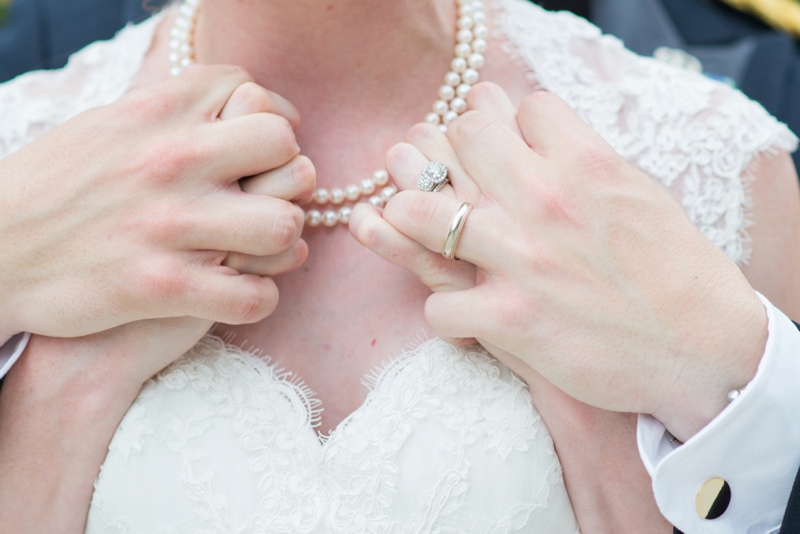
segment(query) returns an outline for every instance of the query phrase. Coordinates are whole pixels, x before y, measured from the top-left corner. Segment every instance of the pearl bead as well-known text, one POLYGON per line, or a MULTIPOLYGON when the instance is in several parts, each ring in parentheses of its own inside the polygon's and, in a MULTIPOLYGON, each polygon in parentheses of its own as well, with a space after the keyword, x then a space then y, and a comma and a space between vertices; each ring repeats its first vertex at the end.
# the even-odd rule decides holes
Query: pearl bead
POLYGON ((356 185, 348 185, 345 189, 345 195, 348 200, 352 201, 356 201, 361 195, 360 188, 356 185))
POLYGON ((324 213, 322 220, 323 220, 323 224, 327 227, 332 227, 336 225, 338 221, 338 215, 335 211, 329 210, 324 213))
POLYGON ((181 42, 177 39, 172 39, 169 44, 170 51, 171 50, 178 50, 180 47, 181 42))
POLYGON ((475 0, 472 2, 472 6, 474 10, 482 10, 484 9, 484 5, 482 1, 480 0, 475 0))
POLYGON ((473 85, 478 82, 479 78, 479 74, 477 70, 470 68, 465 70, 462 76, 464 83, 471 85, 473 85))
POLYGON ((438 114, 434 113, 428 113, 425 118, 425 122, 435 125, 440 123, 440 117, 438 114))
POLYGON ((331 202, 335 204, 341 204, 345 198, 345 194, 343 188, 333 188, 330 194, 331 198, 331 202))
POLYGON ((472 5, 467 3, 468 4, 462 4, 459 8, 459 15, 462 17, 468 16, 472 14, 473 12, 473 7, 472 5))
POLYGON ((180 67, 175 66, 171 68, 170 71, 171 76, 175 77, 180 75, 182 71, 180 67))
POLYGON ((461 57, 457 57, 451 60, 451 70, 459 74, 464 72, 468 67, 467 60, 461 57))
POLYGON ((381 197, 384 202, 387 202, 396 194, 397 190, 394 186, 388 186, 390 187, 385 187, 381 192, 381 197))
POLYGON ((447 130, 447 126, 443 124, 441 124, 437 126, 441 132, 446 134, 447 130))
POLYGON ((467 108, 467 104, 465 100, 459 97, 455 97, 450 104, 450 109, 455 112, 459 114, 463 113, 467 108))
POLYGON ((458 43, 454 49, 454 53, 456 57, 467 58, 472 52, 472 48, 470 44, 464 43, 458 43))
POLYGON ((185 57, 180 61, 180 66, 183 68, 187 68, 192 65, 193 62, 192 62, 191 58, 185 57))
POLYGON ((343 224, 348 224, 350 219, 350 216, 353 210, 349 207, 344 207, 339 210, 339 221, 343 224))
POLYGON ((452 86, 448 85, 444 85, 439 88, 439 98, 445 101, 450 101, 455 95, 455 91, 452 86))
POLYGON ((175 26, 182 29, 188 29, 190 26, 190 21, 184 17, 180 16, 176 18, 175 22, 175 26))
POLYGON ((457 72, 449 71, 445 76, 445 83, 450 86, 455 87, 461 83, 461 77, 457 72))
POLYGON ((470 32, 473 33, 475 38, 479 38, 484 39, 488 36, 488 30, 486 26, 484 25, 478 25, 470 32))
POLYGON ((319 204, 327 204, 330 199, 330 194, 327 189, 321 188, 315 191, 313 195, 313 200, 319 204))
POLYGON ((375 184, 373 180, 368 178, 361 181, 361 193, 365 195, 371 195, 375 190, 375 184))
POLYGON ((380 195, 374 195, 370 197, 369 202, 372 205, 379 208, 383 207, 384 202, 383 201, 380 195))
POLYGON ((487 43, 485 39, 479 38, 473 41, 471 45, 472 50, 476 53, 482 54, 486 52, 487 48, 487 43))
POLYGON ((195 10, 190 5, 186 4, 182 4, 179 10, 181 14, 188 18, 192 18, 194 14, 195 10))
POLYGON ((450 111, 446 112, 443 117, 443 121, 444 125, 447 125, 454 121, 454 120, 458 118, 458 114, 454 111, 450 110, 450 111))
POLYGON ((448 103, 442 100, 436 100, 433 105, 433 111, 438 115, 443 115, 449 108, 448 103))
POLYGON ((486 17, 483 11, 475 11, 472 16, 473 19, 476 24, 481 24, 485 23, 486 19, 486 17))
POLYGON ((387 171, 382 169, 374 172, 372 178, 374 182, 377 186, 385 186, 389 181, 389 175, 387 171))
POLYGON ((308 226, 313 227, 317 227, 322 221, 322 214, 317 210, 309 210, 306 215, 306 222, 308 226))
POLYGON ((465 100, 471 89, 471 85, 467 84, 460 84, 456 89, 456 93, 458 97, 459 97, 465 100))
MULTIPOLYGON (((473 31, 467 29, 459 30, 456 36, 458 42, 463 43, 471 43, 474 38, 473 31)), ((482 27, 485 28, 485 26, 482 27)))
POLYGON ((182 54, 187 55, 191 54, 191 49, 189 45, 186 43, 184 43, 180 45, 179 50, 182 54))
POLYGON ((462 16, 457 23, 457 27, 460 29, 469 29, 473 27, 474 23, 473 19, 469 16, 462 16))
POLYGON ((171 63, 175 63, 179 61, 180 57, 180 55, 176 52, 171 52, 169 55, 169 60, 171 63))
POLYGON ((483 67, 485 63, 485 59, 483 55, 479 53, 474 53, 469 56, 468 63, 470 68, 479 69, 483 67))
POLYGON ((182 33, 181 29, 177 27, 173 27, 170 32, 170 35, 174 38, 180 37, 182 33))

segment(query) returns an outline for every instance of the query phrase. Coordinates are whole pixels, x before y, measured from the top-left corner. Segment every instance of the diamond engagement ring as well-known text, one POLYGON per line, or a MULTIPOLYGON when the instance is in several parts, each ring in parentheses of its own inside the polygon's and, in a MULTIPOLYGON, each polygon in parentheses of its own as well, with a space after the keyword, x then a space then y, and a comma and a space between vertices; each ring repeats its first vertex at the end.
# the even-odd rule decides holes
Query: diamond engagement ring
POLYGON ((423 169, 418 184, 418 189, 425 192, 437 192, 449 182, 448 173, 448 169, 444 164, 437 162, 429 162, 423 169))

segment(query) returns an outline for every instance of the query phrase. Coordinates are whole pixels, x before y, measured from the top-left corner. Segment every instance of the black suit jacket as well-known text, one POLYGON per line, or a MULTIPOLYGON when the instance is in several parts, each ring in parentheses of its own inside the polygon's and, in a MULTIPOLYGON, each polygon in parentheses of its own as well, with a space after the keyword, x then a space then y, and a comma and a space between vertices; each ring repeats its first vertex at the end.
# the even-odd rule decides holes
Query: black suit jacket
POLYGON ((109 39, 128 22, 139 22, 148 16, 148 8, 143 0, 14 0, 11 4, 8 18, 0 29, 0 83, 30 70, 61 67, 65 64, 69 56, 94 41, 109 39))

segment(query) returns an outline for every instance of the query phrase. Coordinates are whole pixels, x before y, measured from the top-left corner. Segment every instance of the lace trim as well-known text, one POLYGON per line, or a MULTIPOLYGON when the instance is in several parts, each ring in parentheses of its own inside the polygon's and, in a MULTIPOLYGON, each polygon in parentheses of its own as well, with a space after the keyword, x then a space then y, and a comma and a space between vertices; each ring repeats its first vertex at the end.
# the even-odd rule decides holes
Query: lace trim
POLYGON ((532 405, 528 389, 516 376, 485 353, 465 350, 432 339, 384 365, 366 402, 321 445, 311 427, 310 393, 295 378, 211 335, 189 353, 148 383, 113 440, 95 492, 87 532, 147 532, 139 515, 148 516, 156 501, 172 501, 162 528, 171 533, 168 523, 174 520, 182 532, 197 520, 216 532, 428 532, 451 531, 500 534, 528 530, 545 511, 561 519, 556 523, 571 531, 575 526, 552 441, 532 405), (221 446, 232 460, 251 466, 229 479, 212 452, 221 446), (261 504, 254 508, 240 508, 237 492, 254 493, 261 504), (498 491, 506 491, 501 508, 484 504, 498 491), (135 478, 137 493, 131 496, 120 481, 135 478), (241 516, 242 509, 253 517, 241 516))
POLYGON ((751 252, 750 239, 745 229, 752 223, 748 168, 756 155, 795 151, 798 140, 791 131, 772 117, 759 105, 738 92, 699 75, 636 55, 626 50, 617 38, 602 35, 597 27, 568 12, 552 13, 524 0, 497 0, 498 25, 509 39, 504 48, 514 57, 521 57, 542 88, 560 96, 628 161, 656 180, 683 206, 693 223, 734 261, 745 262, 751 252))
POLYGON ((3 119, 0 123, 0 158, 6 157, 33 141, 34 139, 86 110, 115 102, 129 91, 151 45, 155 30, 163 15, 159 14, 137 25, 129 25, 110 40, 96 42, 72 55, 64 68, 50 71, 35 71, 24 74, 9 82, 0 85, 0 107, 3 111, 3 119))

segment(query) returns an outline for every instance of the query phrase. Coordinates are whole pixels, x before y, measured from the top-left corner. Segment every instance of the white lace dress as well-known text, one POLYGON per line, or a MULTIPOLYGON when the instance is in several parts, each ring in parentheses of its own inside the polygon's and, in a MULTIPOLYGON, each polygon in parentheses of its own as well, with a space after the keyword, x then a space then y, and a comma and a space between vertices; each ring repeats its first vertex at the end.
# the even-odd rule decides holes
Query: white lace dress
MULTIPOLYGON (((491 357, 433 340, 400 357, 374 376, 367 401, 321 444, 314 430, 318 404, 302 385, 260 359, 208 336, 183 358, 147 384, 117 430, 97 484, 86 528, 88 533, 421 533, 573 533, 578 530, 549 434, 531 402, 527 386, 491 357)), ((570 14, 547 12, 523 0, 496 0, 496 34, 539 86, 562 97, 627 159, 666 189, 707 237, 739 263, 749 254, 746 168, 758 153, 795 150, 797 138, 759 106, 735 91, 697 75, 633 55, 589 23, 570 14)), ((0 158, 19 149, 44 132, 87 109, 115 101, 130 89, 153 37, 158 18, 124 30, 112 41, 93 44, 74 56, 63 70, 28 74, 0 86, 0 158)))

